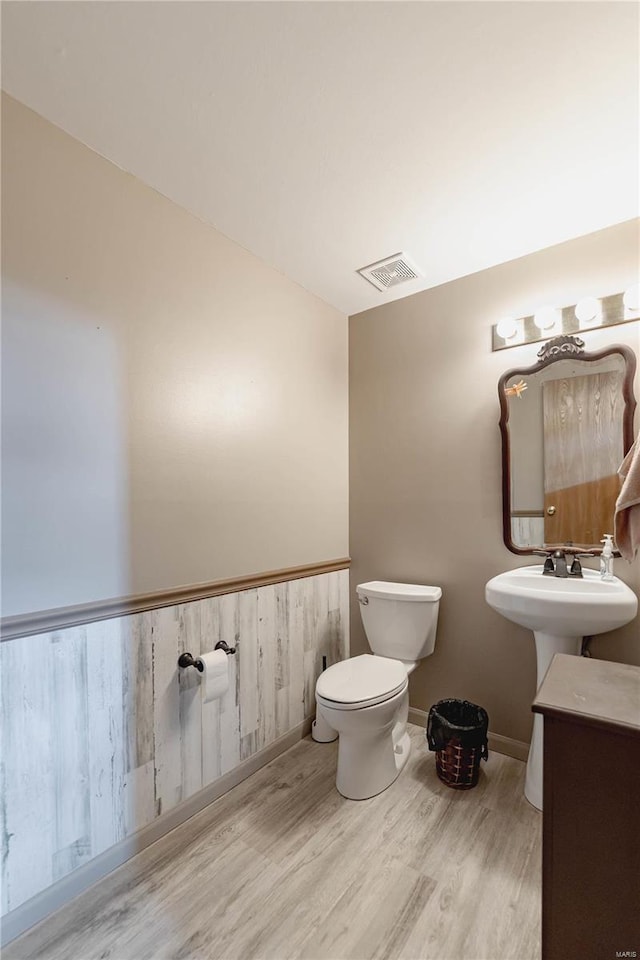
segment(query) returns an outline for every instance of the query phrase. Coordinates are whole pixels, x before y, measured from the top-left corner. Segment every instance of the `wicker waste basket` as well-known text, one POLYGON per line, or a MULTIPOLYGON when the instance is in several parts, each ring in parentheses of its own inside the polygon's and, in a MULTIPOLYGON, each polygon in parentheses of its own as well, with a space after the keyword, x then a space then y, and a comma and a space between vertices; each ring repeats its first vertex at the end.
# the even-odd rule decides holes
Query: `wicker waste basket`
POLYGON ((480 760, 488 758, 488 715, 483 708, 466 700, 446 699, 438 702, 431 707, 429 712, 426 735, 429 749, 436 752, 436 768, 438 776, 445 784, 456 789, 470 789, 477 784, 479 776, 480 760))

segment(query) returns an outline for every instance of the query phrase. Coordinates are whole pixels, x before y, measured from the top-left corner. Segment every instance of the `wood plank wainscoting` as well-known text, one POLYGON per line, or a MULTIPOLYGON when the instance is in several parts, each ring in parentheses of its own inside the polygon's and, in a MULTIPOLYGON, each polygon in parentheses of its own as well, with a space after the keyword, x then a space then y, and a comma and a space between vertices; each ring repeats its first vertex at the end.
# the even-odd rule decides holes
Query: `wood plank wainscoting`
POLYGON ((314 691, 324 656, 330 664, 349 655, 349 558, 149 595, 5 619, 0 654, 2 682, 2 867, 2 939, 9 941, 234 786, 307 734, 315 710, 314 691), (197 670, 177 670, 178 655, 188 649, 194 656, 212 650, 220 638, 238 647, 236 655, 229 658, 230 690, 221 700, 203 704, 197 670))

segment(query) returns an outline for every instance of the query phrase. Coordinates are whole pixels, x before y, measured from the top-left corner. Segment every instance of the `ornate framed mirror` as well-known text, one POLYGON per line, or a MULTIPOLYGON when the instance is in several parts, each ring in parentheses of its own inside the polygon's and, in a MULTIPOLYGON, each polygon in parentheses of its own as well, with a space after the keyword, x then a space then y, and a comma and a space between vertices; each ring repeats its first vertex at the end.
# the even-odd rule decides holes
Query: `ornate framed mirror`
POLYGON ((580 337, 564 336, 552 339, 540 349, 536 365, 508 370, 500 379, 498 387, 501 413, 503 516, 504 543, 511 552, 523 555, 542 549, 561 546, 600 551, 603 534, 613 532, 615 504, 621 484, 616 472, 633 441, 633 420, 636 403, 633 390, 636 361, 633 351, 625 345, 614 345, 598 352, 587 353, 580 337))

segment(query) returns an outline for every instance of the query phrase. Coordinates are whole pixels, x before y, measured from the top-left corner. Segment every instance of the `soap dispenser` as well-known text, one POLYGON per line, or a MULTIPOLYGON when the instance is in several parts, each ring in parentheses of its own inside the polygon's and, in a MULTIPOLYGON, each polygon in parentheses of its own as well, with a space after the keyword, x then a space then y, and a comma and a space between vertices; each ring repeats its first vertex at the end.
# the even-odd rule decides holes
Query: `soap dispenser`
POLYGON ((614 579, 613 568, 612 570, 614 548, 613 543, 613 534, 605 534, 603 540, 599 541, 604 544, 600 559, 600 573, 601 579, 609 581, 614 579))

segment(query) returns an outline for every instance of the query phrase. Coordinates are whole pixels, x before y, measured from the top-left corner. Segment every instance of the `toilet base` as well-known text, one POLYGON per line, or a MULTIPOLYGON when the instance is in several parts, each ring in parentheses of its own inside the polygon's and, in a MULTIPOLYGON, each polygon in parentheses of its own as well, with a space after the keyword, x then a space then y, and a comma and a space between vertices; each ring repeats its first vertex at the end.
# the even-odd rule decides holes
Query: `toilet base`
POLYGON ((322 742, 335 739, 336 730, 339 737, 336 789, 346 799, 361 800, 373 797, 387 789, 396 779, 408 760, 411 744, 407 728, 408 706, 408 693, 406 689, 386 702, 353 711, 341 711, 317 702, 316 720, 312 730, 312 737, 322 742))
POLYGON ((362 752, 357 740, 341 738, 339 750, 336 786, 339 793, 347 799, 360 800, 372 798, 387 789, 397 778, 408 760, 411 745, 409 736, 404 725, 398 723, 391 739, 388 733, 373 744, 369 741, 365 752, 362 752))

